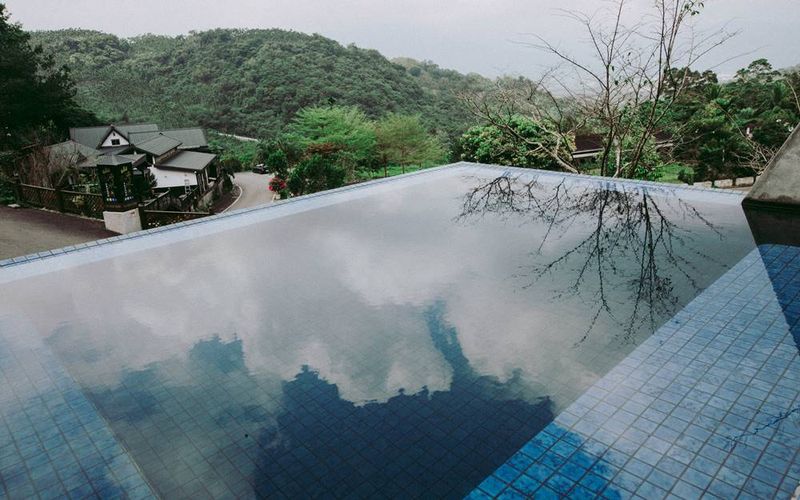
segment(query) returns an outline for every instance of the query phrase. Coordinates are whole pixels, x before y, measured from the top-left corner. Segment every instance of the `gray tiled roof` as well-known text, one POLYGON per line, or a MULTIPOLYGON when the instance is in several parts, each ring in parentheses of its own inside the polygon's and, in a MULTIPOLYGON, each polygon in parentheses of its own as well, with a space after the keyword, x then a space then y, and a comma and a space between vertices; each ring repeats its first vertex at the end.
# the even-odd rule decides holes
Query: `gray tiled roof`
POLYGON ((190 151, 181 151, 163 162, 156 165, 159 168, 197 171, 201 170, 210 164, 214 159, 217 156, 213 154, 190 151))
POLYGON ((134 132, 130 134, 129 139, 133 144, 138 144, 142 142, 147 141, 160 134, 172 138, 181 142, 179 149, 195 149, 207 147, 208 143, 203 128, 192 128, 170 129, 157 132, 150 131, 138 132, 134 132))
POLYGON ((135 166, 142 163, 145 159, 145 155, 141 154, 126 154, 124 155, 103 155, 97 158, 97 165, 106 166, 114 166, 119 165, 132 164, 135 166))
POLYGON ((159 134, 145 141, 141 142, 135 144, 135 149, 158 156, 162 155, 173 149, 174 149, 181 145, 180 141, 167 136, 159 134))
POLYGON ((71 140, 52 145, 46 148, 49 161, 54 164, 76 165, 80 167, 91 167, 95 166, 97 157, 102 154, 101 152, 71 140))
POLYGON ((70 139, 83 145, 88 147, 95 148, 99 147, 102 141, 108 134, 112 126, 127 139, 130 133, 145 132, 158 132, 158 125, 154 124, 123 124, 121 125, 108 125, 92 127, 82 127, 70 128, 70 139))

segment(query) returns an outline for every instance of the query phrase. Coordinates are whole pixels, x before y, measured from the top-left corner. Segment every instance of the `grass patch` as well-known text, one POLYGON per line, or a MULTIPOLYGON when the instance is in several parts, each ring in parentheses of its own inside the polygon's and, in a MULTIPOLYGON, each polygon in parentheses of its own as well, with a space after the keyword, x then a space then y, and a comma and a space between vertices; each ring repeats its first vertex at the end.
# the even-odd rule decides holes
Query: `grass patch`
POLYGON ((369 180, 400 175, 404 173, 408 173, 434 167, 435 166, 406 166, 404 170, 402 166, 389 166, 386 170, 386 175, 384 175, 384 170, 382 169, 375 171, 361 171, 357 174, 359 180, 369 180))
POLYGON ((694 173, 692 167, 680 164, 667 164, 660 168, 658 182, 685 184, 678 176, 683 171, 690 175, 694 173))
MULTIPOLYGON (((658 176, 656 180, 658 182, 680 184, 686 184, 678 177, 681 171, 686 171, 689 175, 693 174, 693 170, 690 166, 679 164, 668 164, 658 168, 658 176)), ((588 175, 599 176, 600 174, 600 167, 596 168, 590 168, 580 173, 588 175)))

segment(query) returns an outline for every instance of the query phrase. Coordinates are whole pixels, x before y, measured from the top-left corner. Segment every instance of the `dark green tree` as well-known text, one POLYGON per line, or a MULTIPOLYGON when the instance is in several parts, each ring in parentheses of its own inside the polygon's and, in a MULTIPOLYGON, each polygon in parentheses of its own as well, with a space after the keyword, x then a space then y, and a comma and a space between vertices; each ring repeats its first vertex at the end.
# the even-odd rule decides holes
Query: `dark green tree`
POLYGON ((274 173, 276 177, 286 180, 289 172, 289 166, 287 157, 284 151, 280 149, 276 149, 267 157, 265 163, 270 172, 274 173))
POLYGON ((346 171, 336 162, 335 155, 313 154, 301 162, 292 170, 287 183, 288 188, 292 194, 296 196, 339 187, 345 183, 346 171))
POLYGON ((378 157, 384 168, 389 165, 400 165, 405 172, 405 167, 412 165, 426 166, 443 163, 446 159, 446 152, 437 138, 429 134, 425 128, 419 115, 403 115, 392 113, 377 121, 375 129, 377 144, 378 157))
POLYGON ((338 167, 344 171, 348 179, 354 180, 356 171, 369 168, 375 154, 376 140, 374 125, 361 110, 355 107, 329 106, 305 108, 299 111, 289 127, 288 138, 308 151, 315 148, 321 148, 327 150, 335 150, 336 154, 327 159, 336 161, 338 167))
POLYGON ((4 4, 0 4, 0 151, 13 150, 29 142, 35 133, 54 132, 63 134, 70 125, 92 123, 93 117, 79 108, 74 100, 75 88, 66 66, 57 67, 52 56, 45 54, 40 46, 30 46, 30 37, 18 23, 12 22, 4 4))
POLYGON ((470 161, 541 169, 558 168, 558 164, 546 150, 558 149, 560 155, 566 159, 570 159, 569 145, 565 144, 557 145, 556 138, 543 130, 540 125, 531 119, 520 115, 513 115, 507 119, 502 128, 495 125, 476 126, 469 129, 461 138, 462 159, 470 161))

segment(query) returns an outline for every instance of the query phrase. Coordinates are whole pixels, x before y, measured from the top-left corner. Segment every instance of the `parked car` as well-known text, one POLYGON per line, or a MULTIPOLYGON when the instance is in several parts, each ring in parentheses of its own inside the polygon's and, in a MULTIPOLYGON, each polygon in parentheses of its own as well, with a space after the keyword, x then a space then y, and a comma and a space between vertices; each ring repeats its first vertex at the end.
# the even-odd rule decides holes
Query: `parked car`
POLYGON ((252 168, 252 172, 254 173, 261 174, 267 174, 268 172, 267 167, 263 164, 259 164, 252 168))

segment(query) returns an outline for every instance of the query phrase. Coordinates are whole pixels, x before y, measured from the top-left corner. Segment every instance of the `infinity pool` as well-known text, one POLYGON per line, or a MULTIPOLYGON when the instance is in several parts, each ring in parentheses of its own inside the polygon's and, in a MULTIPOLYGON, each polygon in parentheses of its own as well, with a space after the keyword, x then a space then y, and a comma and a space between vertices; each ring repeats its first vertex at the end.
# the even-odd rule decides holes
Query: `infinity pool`
POLYGON ((755 248, 738 195, 463 164, 307 198, 0 268, 0 416, 0 495, 50 491, 106 494, 122 491, 167 497, 300 496, 367 496, 457 497, 466 495, 687 304, 755 248))

